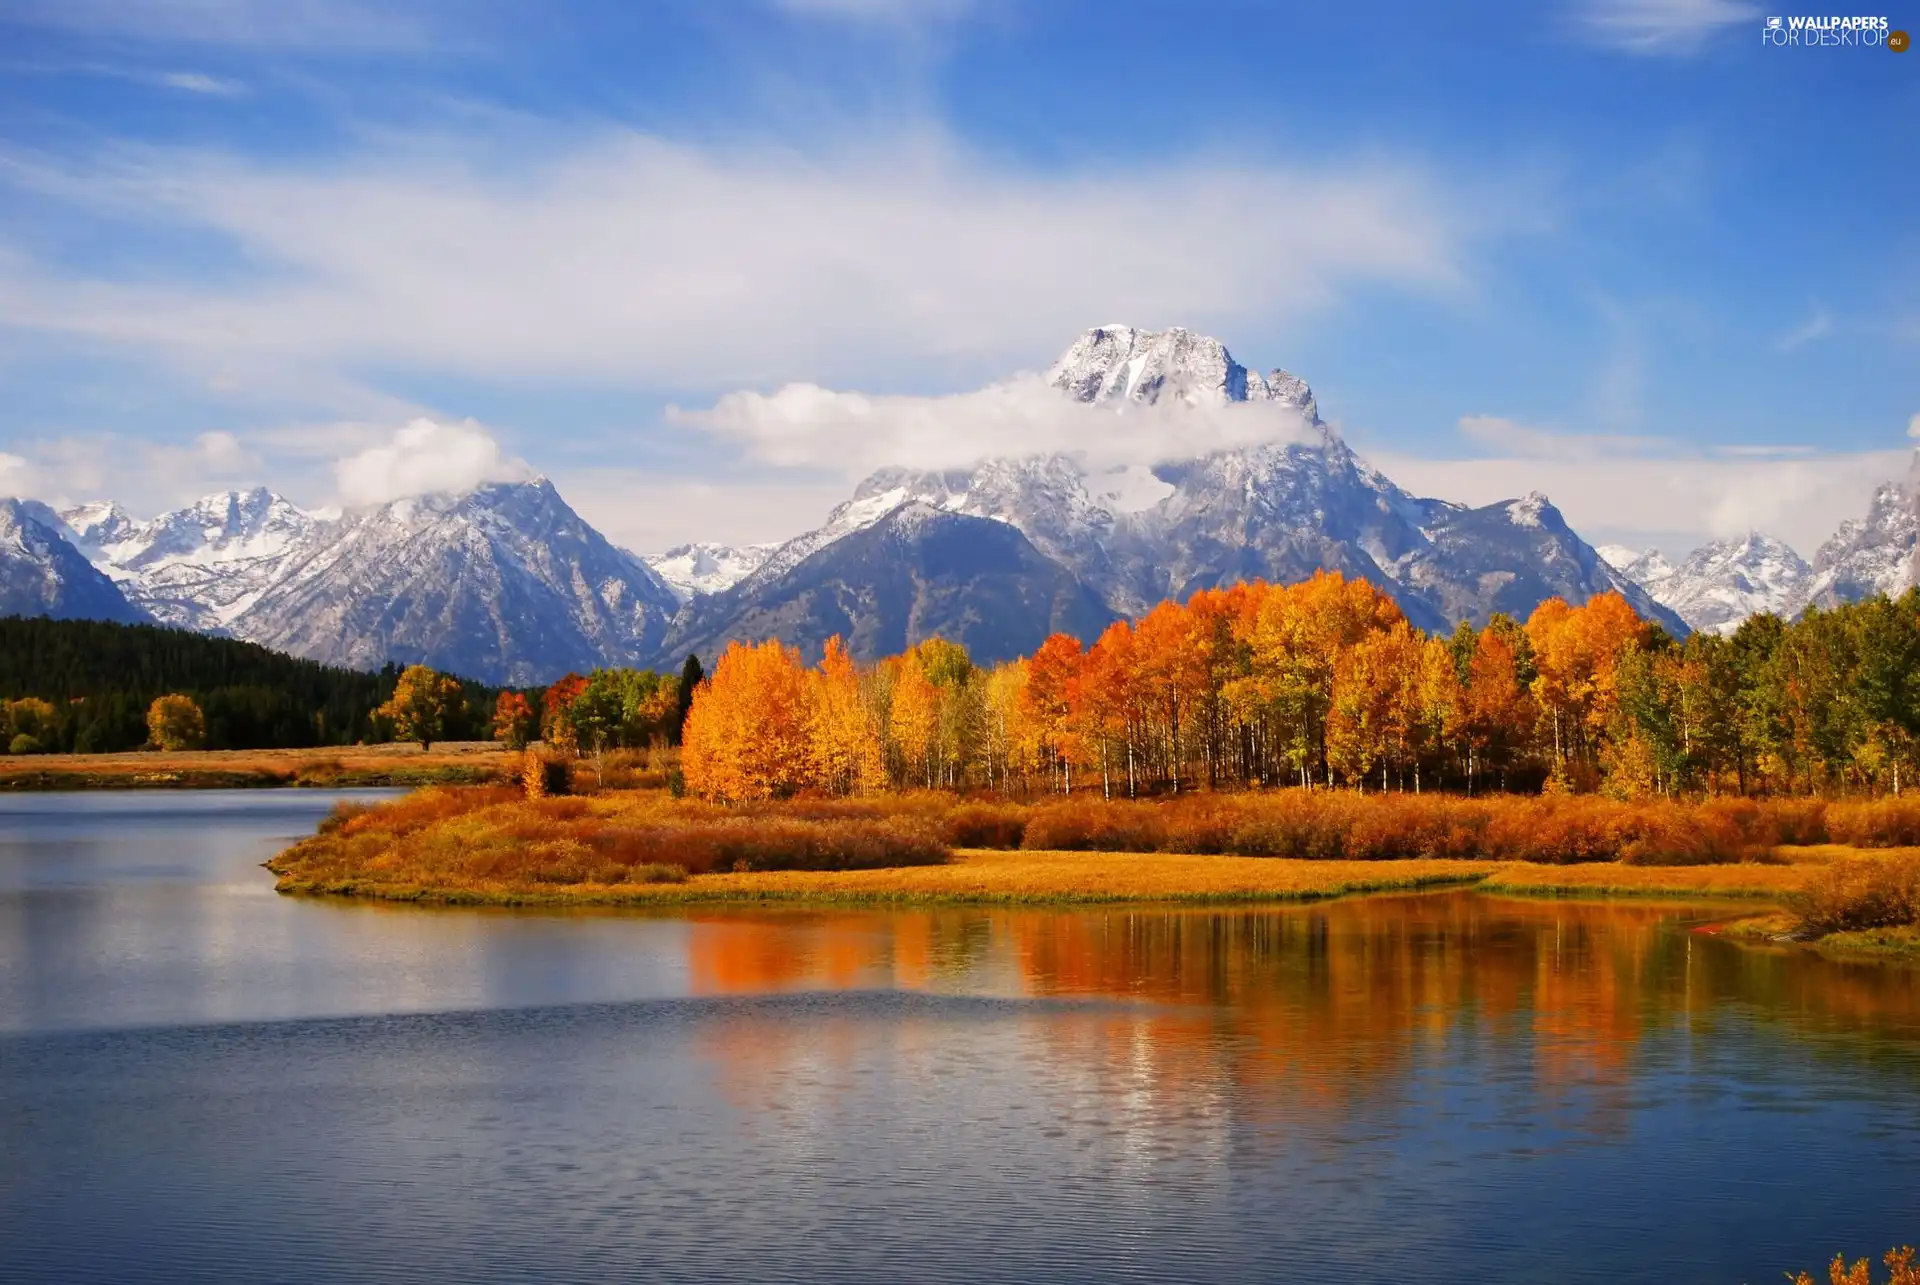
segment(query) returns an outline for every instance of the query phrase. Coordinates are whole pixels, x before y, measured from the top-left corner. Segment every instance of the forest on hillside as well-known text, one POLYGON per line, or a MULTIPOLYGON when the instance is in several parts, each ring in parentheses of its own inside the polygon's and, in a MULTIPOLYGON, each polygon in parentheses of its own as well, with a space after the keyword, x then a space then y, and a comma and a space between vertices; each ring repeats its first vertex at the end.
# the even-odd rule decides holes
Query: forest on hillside
MULTIPOLYGON (((392 695, 401 670, 395 665, 373 673, 330 667, 285 655, 255 644, 162 627, 79 620, 0 617, 0 703, 33 702, 32 738, 47 751, 104 752, 136 749, 149 742, 148 712, 155 698, 176 693, 192 698, 204 715, 206 749, 304 748, 385 740, 391 736, 374 714, 392 695)), ((463 698, 450 713, 445 740, 490 737, 496 690, 463 681, 463 698)))

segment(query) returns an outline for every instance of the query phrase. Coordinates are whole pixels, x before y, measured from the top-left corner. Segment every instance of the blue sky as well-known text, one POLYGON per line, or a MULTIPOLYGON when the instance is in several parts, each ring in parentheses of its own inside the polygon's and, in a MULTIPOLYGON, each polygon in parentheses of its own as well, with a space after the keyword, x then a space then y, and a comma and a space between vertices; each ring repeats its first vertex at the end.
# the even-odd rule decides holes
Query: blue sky
POLYGON ((0 6, 0 487, 62 500, 112 495, 143 513, 225 486, 263 481, 310 505, 376 497, 383 468, 393 489, 531 466, 551 475, 587 517, 632 546, 783 537, 814 523, 860 473, 910 440, 868 417, 835 433, 706 413, 729 394, 801 382, 881 397, 886 412, 967 432, 965 391, 1046 363, 1088 324, 1185 325, 1220 336, 1249 365, 1301 373, 1347 438, 1410 489, 1475 502, 1544 489, 1591 539, 1680 547, 1755 525, 1782 533, 1807 552, 1884 477, 1903 471, 1920 402, 1920 172, 1897 143, 1920 122, 1920 53, 1764 47, 1761 9, 1727 0, 1588 0, 1485 5, 1016 4, 995 0, 715 0, 690 4, 244 0, 9 0, 0 6))

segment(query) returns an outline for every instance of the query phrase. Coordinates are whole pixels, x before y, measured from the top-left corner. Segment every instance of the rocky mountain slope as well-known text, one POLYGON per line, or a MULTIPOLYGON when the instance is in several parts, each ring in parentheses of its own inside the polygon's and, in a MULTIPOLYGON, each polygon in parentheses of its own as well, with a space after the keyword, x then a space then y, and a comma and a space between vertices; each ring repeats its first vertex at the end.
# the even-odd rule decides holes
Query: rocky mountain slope
POLYGON ((1796 551, 1776 538, 1754 531, 1744 537, 1715 541, 1694 550, 1676 566, 1655 549, 1640 553, 1613 545, 1604 550, 1622 573, 1637 582, 1660 603, 1676 612, 1694 629, 1730 633, 1751 615, 1765 612, 1791 618, 1805 606, 1811 595, 1814 571, 1796 551))
POLYGON ((15 499, 0 500, 0 616, 46 616, 58 619, 94 619, 131 623, 151 623, 146 614, 130 603, 112 580, 101 572, 67 539, 56 514, 41 505, 15 499))
POLYGON ((549 681, 567 671, 639 663, 653 654, 679 604, 671 590, 638 558, 612 545, 568 506, 548 481, 486 485, 468 494, 419 497, 352 512, 320 526, 265 589, 230 622, 232 633, 290 653, 349 667, 421 662, 488 682, 523 684, 549 681))
POLYGON ((1876 489, 1864 518, 1847 520, 1816 552, 1807 600, 1826 607, 1879 593, 1897 594, 1916 584, 1915 565, 1916 540, 1920 537, 1920 517, 1916 517, 1916 491, 1911 477, 1905 482, 1889 482, 1876 489))
POLYGON ((1115 615, 1066 569, 1042 554, 1013 526, 912 501, 895 507, 878 520, 816 550, 770 580, 695 599, 679 617, 657 657, 665 665, 690 652, 711 657, 729 641, 779 638, 817 661, 828 637, 841 634, 854 656, 872 658, 894 653, 935 634, 964 645, 977 662, 988 663, 1030 653, 1053 631, 1091 639, 1113 621, 1115 615))
POLYGON ((281 574, 291 558, 311 543, 326 519, 304 511, 265 488, 216 494, 145 523, 136 523, 117 504, 89 504, 65 510, 60 514, 75 544, 120 585, 128 597, 162 623, 212 633, 225 633, 281 574))

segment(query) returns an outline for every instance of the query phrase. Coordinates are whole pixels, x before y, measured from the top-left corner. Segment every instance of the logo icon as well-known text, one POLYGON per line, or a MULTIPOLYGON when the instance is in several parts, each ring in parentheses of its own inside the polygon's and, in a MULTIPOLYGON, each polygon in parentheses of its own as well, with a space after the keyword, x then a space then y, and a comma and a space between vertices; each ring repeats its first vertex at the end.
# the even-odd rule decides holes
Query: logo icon
POLYGON ((1904 52, 1910 47, 1910 34, 1904 30, 1897 30, 1887 33, 1886 42, 1889 49, 1897 53, 1904 52))
POLYGON ((1776 16, 1766 18, 1766 29, 1769 31, 1779 31, 1783 26, 1783 18, 1776 16))

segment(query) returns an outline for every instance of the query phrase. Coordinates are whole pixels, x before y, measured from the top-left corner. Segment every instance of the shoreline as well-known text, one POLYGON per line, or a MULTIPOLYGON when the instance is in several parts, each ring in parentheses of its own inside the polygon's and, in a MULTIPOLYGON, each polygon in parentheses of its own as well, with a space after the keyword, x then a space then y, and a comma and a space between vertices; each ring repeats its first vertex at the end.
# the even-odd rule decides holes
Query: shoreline
POLYGON ((1293 904, 1351 896, 1468 888, 1496 895, 1534 898, 1726 900, 1752 905, 1776 900, 1800 887, 1809 867, 1787 864, 1627 867, 1612 863, 1555 866, 1526 863, 1436 859, 1353 861, 1173 854, 963 849, 948 864, 831 872, 777 871, 692 875, 678 881, 637 884, 564 884, 545 888, 518 883, 486 887, 451 887, 364 878, 305 879, 275 858, 264 865, 279 876, 275 891, 289 895, 451 906, 558 907, 583 906, 639 907, 684 904, 819 904, 879 906, 1033 906, 1293 904))
POLYGON ((519 756, 489 741, 440 744, 425 752, 412 744, 256 750, 135 751, 100 754, 47 754, 0 756, 0 793, 82 792, 127 790, 408 788, 429 785, 485 784, 503 779, 514 771, 519 756))
MULTIPOLYGON (((281 895, 366 904, 449 909, 621 912, 686 908, 887 910, 964 909, 1224 909, 1297 907, 1334 900, 1465 891, 1501 900, 1716 904, 1727 906, 1729 918, 1695 929, 1747 949, 1810 952, 1842 964, 1920 964, 1920 929, 1886 929, 1838 933, 1819 939, 1794 938, 1779 903, 1799 886, 1810 866, 1754 863, 1728 866, 1620 867, 1615 863, 1548 865, 1435 861, 1329 862, 1285 858, 1175 857, 1179 862, 1229 862, 1283 868, 1293 879, 1252 886, 1187 889, 1156 886, 1064 886, 1042 890, 990 886, 985 872, 1010 857, 1084 865, 1140 861, 1143 853, 1011 853, 1001 850, 962 850, 950 865, 847 872, 762 872, 690 876, 682 882, 612 886, 449 888, 358 880, 303 880, 263 863, 279 876, 274 890, 281 895), (945 881, 916 880, 912 876, 949 871, 945 881), (1364 873, 1351 871, 1356 863, 1384 868, 1364 873), (1622 882, 1620 870, 1635 871, 1636 882, 1622 882)), ((1163 854, 1146 854, 1147 863, 1169 859, 1163 854)))

